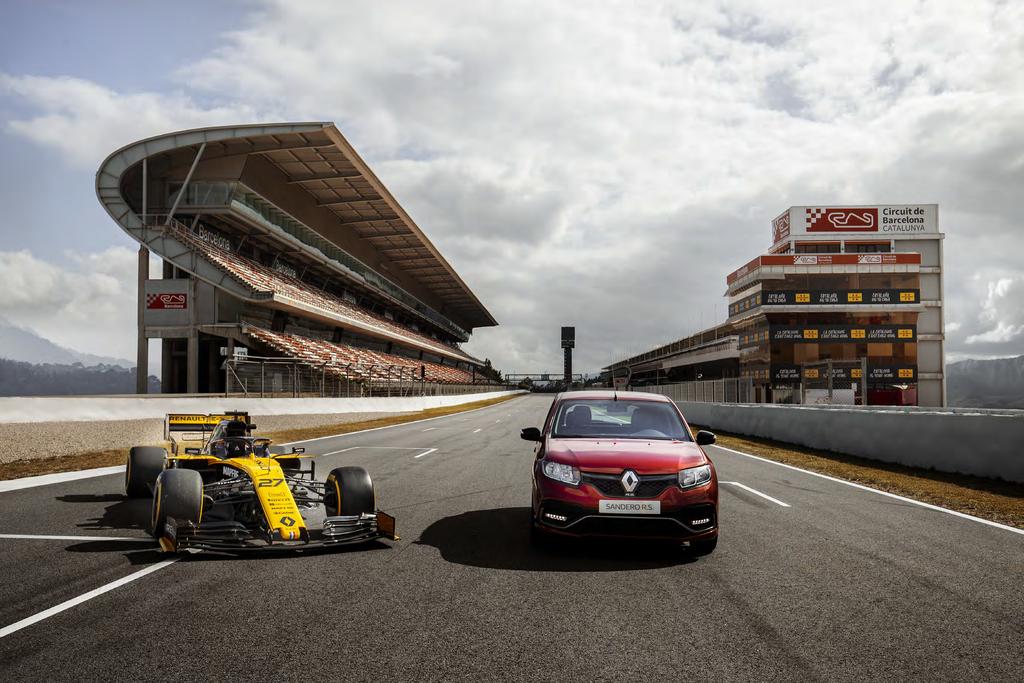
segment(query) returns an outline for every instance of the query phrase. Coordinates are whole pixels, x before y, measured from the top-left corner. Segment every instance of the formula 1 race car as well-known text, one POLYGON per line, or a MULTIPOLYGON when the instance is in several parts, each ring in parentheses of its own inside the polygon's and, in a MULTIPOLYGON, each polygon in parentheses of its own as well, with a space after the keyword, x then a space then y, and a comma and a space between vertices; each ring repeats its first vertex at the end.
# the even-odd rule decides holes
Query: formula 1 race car
POLYGON ((312 460, 308 469, 302 469, 305 449, 292 447, 287 453, 272 453, 269 439, 251 436, 254 426, 246 412, 219 414, 168 414, 165 423, 165 439, 171 442, 171 453, 160 447, 133 447, 130 451, 125 472, 125 492, 128 497, 153 497, 148 528, 166 552, 194 549, 220 550, 299 549, 366 542, 380 537, 397 540, 394 517, 375 509, 376 499, 371 478, 365 469, 351 466, 334 468, 323 482, 316 479, 312 460), (325 513, 321 529, 307 527, 307 518, 316 517, 321 505, 325 513), (180 448, 176 434, 199 435, 189 439, 181 436, 182 442, 194 441, 202 445, 180 448))

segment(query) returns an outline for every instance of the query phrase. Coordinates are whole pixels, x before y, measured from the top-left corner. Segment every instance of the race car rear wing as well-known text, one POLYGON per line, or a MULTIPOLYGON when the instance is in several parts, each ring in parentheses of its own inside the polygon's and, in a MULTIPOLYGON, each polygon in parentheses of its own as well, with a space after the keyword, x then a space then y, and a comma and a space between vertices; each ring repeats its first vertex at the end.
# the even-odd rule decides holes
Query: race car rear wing
POLYGON ((248 412, 240 411, 229 411, 224 413, 212 414, 166 414, 164 436, 166 441, 171 441, 171 434, 181 432, 203 433, 210 432, 221 422, 227 420, 235 420, 245 422, 249 431, 255 427, 252 423, 248 412))

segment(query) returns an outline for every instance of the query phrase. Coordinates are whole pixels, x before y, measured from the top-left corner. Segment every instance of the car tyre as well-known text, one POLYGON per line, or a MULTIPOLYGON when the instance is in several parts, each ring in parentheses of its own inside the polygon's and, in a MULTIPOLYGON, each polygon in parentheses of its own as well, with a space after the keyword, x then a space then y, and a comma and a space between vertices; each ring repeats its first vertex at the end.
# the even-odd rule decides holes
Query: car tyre
POLYGON ((694 555, 698 557, 706 556, 712 554, 716 549, 718 541, 718 536, 710 539, 703 539, 690 542, 690 552, 694 555))
POLYGON ((151 495, 157 479, 164 469, 166 458, 166 450, 159 447, 149 447, 137 446, 131 448, 126 462, 125 479, 125 495, 130 498, 143 498, 151 495))
POLYGON ((185 469, 169 469, 163 471, 156 480, 150 526, 151 533, 158 538, 162 536, 167 518, 173 518, 179 522, 191 522, 198 525, 201 521, 203 510, 203 484, 201 475, 197 471, 185 469))
POLYGON ((373 513, 376 508, 376 499, 372 481, 370 475, 364 468, 356 466, 346 466, 333 469, 329 474, 326 481, 324 504, 328 516, 358 515, 364 513, 373 513))

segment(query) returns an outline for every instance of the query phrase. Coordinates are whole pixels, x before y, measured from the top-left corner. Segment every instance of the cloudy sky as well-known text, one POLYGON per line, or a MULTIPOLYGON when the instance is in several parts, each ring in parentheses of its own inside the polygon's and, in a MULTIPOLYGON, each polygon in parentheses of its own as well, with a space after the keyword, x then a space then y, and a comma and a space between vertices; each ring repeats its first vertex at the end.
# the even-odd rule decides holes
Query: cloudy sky
POLYGON ((288 120, 334 120, 502 324, 476 333, 467 349, 509 372, 559 370, 558 326, 577 326, 577 367, 588 371, 725 318, 724 276, 769 246, 769 220, 791 204, 938 203, 946 242, 947 334, 950 359, 1024 354, 1024 230, 1019 203, 1024 192, 1024 2, 951 2, 645 1, 365 2, 20 2, 0 0, 0 276, 0 316, 80 351, 134 358, 134 245, 97 205, 92 176, 105 155, 124 143, 163 132, 202 125, 288 120))

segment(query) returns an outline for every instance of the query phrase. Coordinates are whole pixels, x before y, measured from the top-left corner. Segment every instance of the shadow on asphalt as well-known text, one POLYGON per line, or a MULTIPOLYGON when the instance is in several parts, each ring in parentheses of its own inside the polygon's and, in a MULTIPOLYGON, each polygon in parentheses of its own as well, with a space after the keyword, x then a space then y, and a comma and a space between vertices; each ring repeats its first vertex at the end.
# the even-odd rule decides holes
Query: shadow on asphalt
POLYGON ((583 540, 554 538, 539 546, 531 544, 529 527, 531 510, 527 507, 471 511, 437 520, 423 532, 416 543, 437 548, 445 560, 453 563, 483 568, 530 571, 603 572, 661 568, 694 562, 696 558, 680 545, 649 541, 583 540))
POLYGON ((89 519, 79 524, 78 528, 93 530, 144 530, 151 511, 151 498, 128 498, 121 494, 69 494, 55 497, 57 501, 65 503, 112 503, 104 508, 101 515, 89 519))

